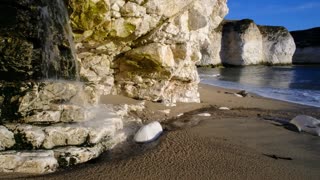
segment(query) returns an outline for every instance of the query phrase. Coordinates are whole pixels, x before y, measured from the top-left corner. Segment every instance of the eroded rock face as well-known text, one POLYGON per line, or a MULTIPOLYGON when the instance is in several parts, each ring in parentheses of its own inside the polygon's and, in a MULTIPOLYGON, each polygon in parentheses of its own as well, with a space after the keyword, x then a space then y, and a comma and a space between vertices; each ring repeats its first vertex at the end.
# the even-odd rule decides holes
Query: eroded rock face
POLYGON ((172 1, 149 1, 145 2, 135 1, 96 1, 90 0, 80 3, 70 0, 69 4, 71 24, 75 34, 79 59, 81 60, 80 74, 84 80, 95 83, 100 89, 104 89, 104 94, 121 94, 134 98, 162 102, 169 105, 179 102, 200 102, 197 88, 198 79, 195 67, 196 62, 200 60, 204 44, 212 41, 209 36, 210 29, 216 28, 228 11, 225 0, 198 0, 182 1, 178 0, 172 1), (91 9, 86 7, 85 3, 90 4, 91 9))
POLYGON ((2 83, 1 115, 0 138, 0 152, 0 161, 4 164, 0 166, 0 172, 46 173, 55 171, 58 166, 67 166, 85 162, 97 157, 103 152, 126 140, 127 137, 132 135, 140 125, 134 120, 128 120, 128 112, 132 110, 143 110, 143 105, 135 107, 127 106, 119 107, 115 107, 111 105, 99 105, 96 99, 98 93, 91 91, 90 86, 79 82, 61 81, 46 81, 42 82, 22 83, 2 83), (42 152, 48 153, 50 149, 54 152, 54 156, 41 156, 42 152), (3 150, 17 150, 15 151, 5 151, 3 150), (128 127, 130 123, 130 130, 128 127))
MULTIPOLYGON (((210 35, 211 30, 216 28, 228 12, 225 0, 190 0, 186 1, 178 0, 149 1, 145 2, 139 1, 107 0, 86 0, 81 2, 74 0, 64 1, 60 0, 56 2, 48 1, 39 2, 27 1, 5 1, 0 3, 7 8, 16 10, 10 14, 10 22, 2 20, 5 25, 0 31, 0 48, 4 64, 0 68, 0 73, 16 73, 16 76, 0 76, 19 79, 38 79, 44 77, 71 79, 76 77, 79 70, 81 80, 92 84, 93 90, 101 94, 121 94, 133 97, 172 104, 176 102, 199 102, 197 87, 198 80, 194 66, 202 57, 206 49, 214 48, 213 43, 215 37, 210 35), (124 67, 127 62, 133 67, 129 76, 124 67), (159 56, 155 57, 159 64, 140 53, 144 49, 147 56, 159 56), (142 78, 141 82, 130 83, 134 78, 142 78), (175 88, 177 89, 170 94, 164 90, 175 88), (77 61, 75 55, 80 64, 77 70, 77 61), (68 9, 67 13, 64 4, 65 2, 68 9), (156 83, 160 85, 156 87, 152 86, 156 83), (178 91, 182 93, 176 94, 171 94, 178 91), (15 8, 18 4, 20 8, 15 8), (131 63, 134 58, 135 63, 131 63), (138 66, 133 66, 138 62, 138 66)), ((206 59, 213 57, 215 53, 207 51, 206 59)))
POLYGON ((221 64, 221 56, 220 52, 221 52, 222 40, 221 25, 220 25, 222 21, 223 22, 225 16, 228 14, 229 10, 227 6, 226 1, 219 1, 215 4, 214 9, 219 9, 219 11, 213 11, 213 12, 210 17, 210 21, 212 24, 212 26, 210 26, 209 34, 207 39, 201 43, 200 49, 202 56, 201 61, 198 62, 197 65, 200 66, 216 65, 221 64))
POLYGON ((218 28, 213 30, 212 30, 209 37, 210 37, 211 41, 205 41, 201 46, 202 59, 196 64, 199 66, 205 66, 218 65, 222 63, 221 60, 221 56, 220 51, 221 53, 222 39, 222 33, 218 31, 220 30, 218 28))
POLYGON ((41 82, 17 82, 13 83, 9 82, 0 82, 0 94, 2 98, 2 102, 0 105, 1 113, 0 117, 2 122, 8 122, 19 121, 19 122, 44 124, 49 123, 68 122, 81 121, 91 114, 85 107, 91 106, 97 104, 99 99, 99 93, 95 92, 95 88, 92 88, 91 85, 87 85, 79 82, 63 81, 43 81, 41 82))

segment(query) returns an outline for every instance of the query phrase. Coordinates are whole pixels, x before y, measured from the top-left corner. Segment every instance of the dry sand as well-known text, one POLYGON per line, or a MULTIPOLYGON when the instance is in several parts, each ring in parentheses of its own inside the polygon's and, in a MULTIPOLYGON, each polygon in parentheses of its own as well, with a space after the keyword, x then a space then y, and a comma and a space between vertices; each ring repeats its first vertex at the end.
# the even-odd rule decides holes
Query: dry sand
MULTIPOLYGON (((155 120, 172 119, 163 123, 167 131, 158 141, 146 145, 128 144, 123 148, 119 148, 111 152, 106 153, 94 161, 59 171, 55 173, 36 177, 20 176, 21 178, 40 179, 157 179, 320 179, 320 138, 291 130, 280 124, 265 119, 274 119, 289 120, 299 114, 305 114, 320 118, 320 108, 316 108, 263 98, 255 95, 250 95, 244 98, 239 98, 232 94, 237 91, 204 85, 200 85, 201 104, 180 104, 176 107, 171 108, 170 114, 158 113, 169 108, 158 104, 147 102, 147 109, 143 113, 137 114, 147 121, 155 120), (200 117, 196 115, 203 112, 211 113, 212 117, 200 117), (217 109, 222 106, 231 107, 231 111, 224 111, 217 109), (175 117, 182 112, 186 113, 179 118, 175 117)), ((138 101, 116 96, 107 96, 102 99, 103 103, 121 104, 125 102, 138 103, 138 101)), ((1 174, 3 178, 19 177, 19 175, 1 174)))

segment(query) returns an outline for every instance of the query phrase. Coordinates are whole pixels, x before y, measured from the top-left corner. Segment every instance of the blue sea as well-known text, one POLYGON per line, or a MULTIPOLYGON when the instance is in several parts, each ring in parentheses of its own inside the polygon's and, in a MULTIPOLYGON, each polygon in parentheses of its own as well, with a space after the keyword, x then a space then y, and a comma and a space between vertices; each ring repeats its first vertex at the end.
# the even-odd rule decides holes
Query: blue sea
POLYGON ((291 102, 318 107, 320 107, 320 65, 299 65, 295 66, 251 66, 243 67, 221 68, 199 68, 198 70, 202 83, 226 88, 244 90, 266 97, 291 102))

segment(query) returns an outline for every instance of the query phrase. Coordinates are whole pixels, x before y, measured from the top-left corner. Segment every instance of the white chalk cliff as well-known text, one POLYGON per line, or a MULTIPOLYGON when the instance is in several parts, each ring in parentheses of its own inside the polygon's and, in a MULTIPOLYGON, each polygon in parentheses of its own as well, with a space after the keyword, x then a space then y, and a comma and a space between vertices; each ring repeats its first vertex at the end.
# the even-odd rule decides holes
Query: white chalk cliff
POLYGON ((294 41, 288 30, 283 27, 265 26, 258 26, 250 18, 238 21, 229 21, 227 20, 220 24, 218 28, 211 32, 211 36, 215 36, 214 46, 216 49, 209 51, 213 58, 202 58, 198 65, 202 66, 223 64, 241 66, 245 65, 264 64, 291 64, 293 55, 296 49, 294 41))
POLYGON ((262 63, 271 64, 292 64, 293 60, 293 56, 296 49, 296 46, 293 38, 286 28, 282 27, 272 26, 258 26, 263 38, 263 52, 264 56, 263 61, 262 63))
POLYGON ((126 1, 121 0, 90 2, 97 7, 100 3, 110 8, 110 12, 106 9, 96 13, 96 17, 78 18, 86 15, 90 9, 86 9, 84 4, 71 0, 71 5, 72 12, 71 17, 72 27, 77 37, 75 41, 80 61, 80 72, 81 78, 96 85, 97 89, 101 89, 103 94, 120 94, 133 98, 161 102, 170 105, 180 102, 199 102, 198 86, 199 80, 195 65, 202 57, 201 48, 207 44, 209 49, 214 46, 210 32, 218 26, 228 12, 226 0, 168 0, 126 1))
POLYGON ((221 62, 225 64, 234 65, 244 65, 257 64, 263 60, 263 53, 262 36, 256 24, 250 21, 236 21, 224 22, 222 30, 222 41, 221 58, 221 62))

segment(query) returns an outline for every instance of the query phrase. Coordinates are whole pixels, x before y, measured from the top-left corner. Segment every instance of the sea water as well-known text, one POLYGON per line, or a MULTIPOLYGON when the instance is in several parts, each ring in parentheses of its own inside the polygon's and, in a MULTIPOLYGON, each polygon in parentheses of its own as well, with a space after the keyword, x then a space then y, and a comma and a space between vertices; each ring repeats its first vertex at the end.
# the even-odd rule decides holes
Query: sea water
POLYGON ((244 67, 222 68, 199 68, 198 70, 200 77, 202 83, 226 88, 244 90, 266 97, 301 104, 320 107, 320 65, 308 65, 302 66, 250 66, 244 67))

